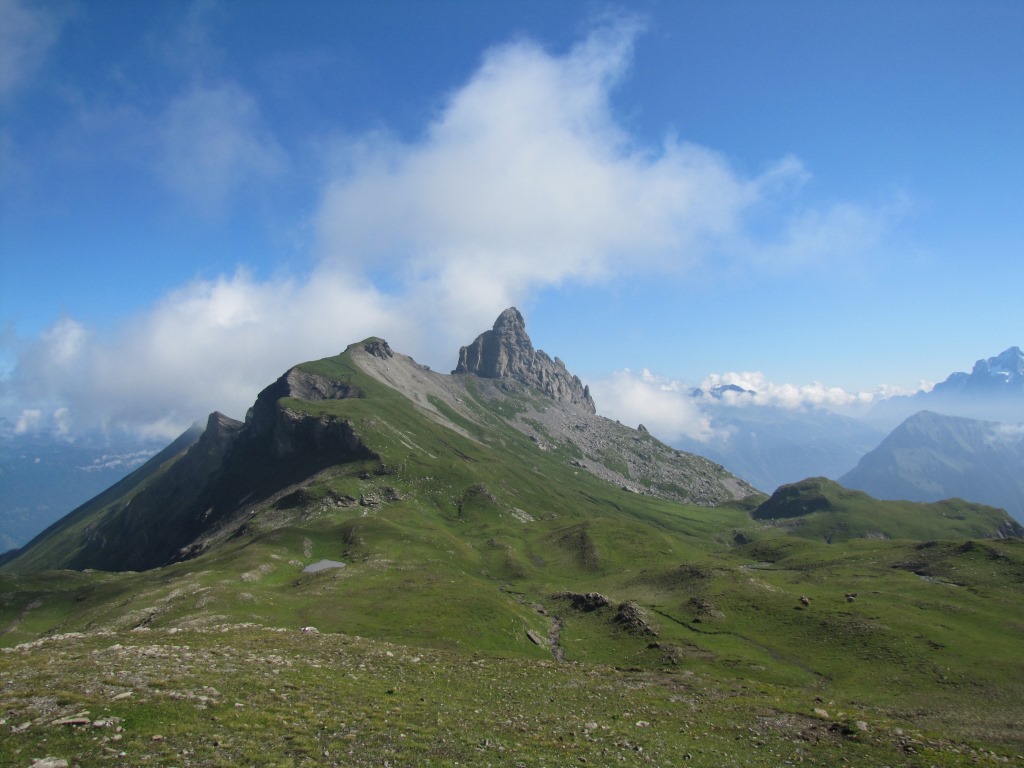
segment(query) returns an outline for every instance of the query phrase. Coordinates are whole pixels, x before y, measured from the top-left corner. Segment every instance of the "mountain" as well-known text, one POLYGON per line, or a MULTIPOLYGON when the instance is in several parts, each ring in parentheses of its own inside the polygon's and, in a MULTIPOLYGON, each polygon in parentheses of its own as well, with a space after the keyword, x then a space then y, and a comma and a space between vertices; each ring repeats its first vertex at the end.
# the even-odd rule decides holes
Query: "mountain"
POLYGON ((88 434, 77 436, 75 440, 51 431, 17 432, 10 423, 0 424, 0 552, 24 544, 56 520, 110 486, 154 456, 164 446, 160 442, 124 434, 88 434))
POLYGON ((674 441, 675 447, 704 455, 721 464, 729 471, 760 489, 769 492, 782 485, 813 476, 838 477, 852 468, 865 453, 878 444, 885 432, 875 424, 818 408, 794 409, 771 406, 715 404, 704 407, 704 412, 711 417, 715 433, 705 440, 683 437, 674 441))
POLYGON ((840 478, 842 485, 866 491, 879 498, 929 501, 957 497, 1005 509, 1024 523, 1024 425, 1010 425, 943 415, 924 410, 905 420, 873 450, 864 456, 855 468, 840 478))
POLYGON ((1006 513, 976 504, 883 503, 817 479, 768 499, 709 459, 673 449, 646 433, 597 416, 588 389, 557 360, 531 346, 520 313, 511 309, 461 352, 453 374, 438 374, 371 337, 337 355, 296 365, 260 393, 243 421, 211 413, 200 436, 187 434, 144 466, 57 523, 0 564, 1 764, 20 765, 45 754, 48 764, 217 765, 514 765, 777 765, 785 763, 964 766, 1023 753, 1024 640, 1013 617, 1024 614, 1024 544, 1006 513))
POLYGON ((703 439, 682 436, 673 441, 675 447, 707 456, 749 483, 766 492, 808 477, 842 478, 897 425, 915 412, 927 410, 970 418, 1009 423, 1024 421, 1024 355, 1018 347, 1011 347, 998 356, 976 361, 971 373, 954 373, 930 391, 908 396, 896 396, 879 402, 863 417, 851 417, 816 407, 790 408, 755 404, 757 393, 732 384, 690 391, 693 399, 711 421, 712 433, 703 439))
POLYGON ((954 372, 927 392, 921 391, 911 396, 899 396, 880 401, 869 413, 867 418, 891 426, 897 424, 908 416, 924 409, 947 415, 1007 423, 1024 423, 1024 352, 1015 345, 996 356, 976 361, 970 373, 954 372))
MULTIPOLYGON (((280 505, 309 493, 308 486, 334 467, 356 467, 362 473, 393 477, 394 485, 381 492, 385 499, 411 493, 418 479, 401 478, 403 465, 423 463, 423 454, 485 455, 466 461, 496 463, 512 440, 534 453, 557 456, 562 472, 584 472, 631 492, 710 506, 749 495, 755 490, 706 459, 674 450, 648 435, 596 415, 589 391, 559 361, 532 347, 520 312, 511 307, 499 316, 492 329, 461 350, 459 365, 450 377, 434 372, 393 351, 385 340, 373 338, 351 346, 342 355, 293 367, 259 394, 244 423, 213 413, 199 439, 183 453, 162 454, 145 466, 116 494, 106 493, 87 503, 29 543, 13 562, 20 568, 61 568, 115 570, 142 570, 193 557, 240 532, 278 524, 280 505), (504 432, 515 432, 498 438, 487 431, 496 421, 504 432), (414 440, 407 425, 415 425, 424 433, 414 440)), ((480 493, 497 505, 515 510, 520 491, 481 491, 472 482, 458 493, 480 493)), ((354 496, 347 482, 318 490, 343 505, 367 498, 365 490, 354 496)))

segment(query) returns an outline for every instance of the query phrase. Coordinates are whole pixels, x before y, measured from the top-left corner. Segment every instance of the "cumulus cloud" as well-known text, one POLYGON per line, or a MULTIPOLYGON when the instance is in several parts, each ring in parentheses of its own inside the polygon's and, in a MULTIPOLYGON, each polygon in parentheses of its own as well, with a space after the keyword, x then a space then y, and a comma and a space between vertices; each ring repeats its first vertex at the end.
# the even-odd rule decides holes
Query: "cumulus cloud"
MULTIPOLYGON (((612 87, 625 76, 637 28, 627 24, 600 30, 563 56, 554 56, 530 41, 520 41, 489 50, 475 75, 447 99, 419 142, 403 144, 386 135, 363 136, 342 147, 343 170, 328 184, 317 219, 323 256, 328 259, 398 270, 409 287, 429 285, 439 307, 457 307, 480 322, 538 288, 606 279, 624 272, 685 269, 710 253, 744 241, 744 218, 766 194, 805 180, 807 173, 797 158, 784 157, 759 176, 747 178, 734 171, 723 156, 707 148, 669 138, 657 147, 637 146, 613 114, 609 100, 612 87)), ((795 226, 788 249, 799 249, 808 226, 795 226)), ((836 216, 823 213, 814 230, 821 238, 836 216)))
POLYGON ((655 374, 646 369, 638 373, 623 368, 604 380, 593 381, 589 384, 601 414, 635 427, 642 423, 652 434, 669 443, 685 437, 705 442, 729 438, 729 429, 715 422, 717 410, 723 407, 773 407, 789 409, 821 408, 838 411, 855 409, 869 405, 877 399, 877 393, 850 392, 838 387, 829 387, 817 382, 805 385, 779 384, 770 381, 760 372, 713 374, 705 378, 697 388, 683 382, 655 374))
POLYGON ((230 195, 247 183, 265 181, 281 172, 286 163, 285 153, 265 126, 257 103, 242 87, 228 83, 215 86, 197 86, 173 100, 160 120, 158 170, 164 183, 198 210, 217 212, 225 205, 230 195))
POLYGON ((842 408, 869 404, 877 398, 876 393, 864 392, 849 392, 840 387, 831 387, 818 382, 801 385, 771 383, 762 372, 730 372, 722 374, 711 374, 704 379, 698 387, 705 393, 703 400, 710 402, 717 401, 727 405, 740 406, 750 405, 761 406, 774 406, 792 409, 806 407, 842 408), (718 390, 729 386, 741 388, 745 392, 739 392, 733 389, 718 390), (721 391, 719 397, 712 397, 710 393, 717 390, 721 391))
POLYGON ((17 0, 0 0, 0 96, 7 96, 26 83, 35 73, 43 63, 58 34, 62 19, 52 12, 42 7, 17 0))
MULTIPOLYGON (((761 203, 807 181, 809 175, 797 157, 783 157, 758 176, 743 176, 716 151, 669 137, 656 146, 640 146, 617 119, 609 101, 613 89, 626 75, 638 28, 629 22, 602 27, 561 56, 525 40, 490 49, 469 81, 450 93, 416 142, 403 142, 382 133, 338 141, 314 218, 317 264, 308 275, 260 280, 245 271, 183 286, 112 334, 100 335, 78 320, 63 318, 25 348, 5 389, 28 406, 68 407, 64 423, 86 426, 97 422, 171 435, 215 408, 240 417, 260 389, 292 363, 337 352, 365 335, 383 334, 398 348, 427 361, 446 359, 493 321, 499 311, 554 285, 610 280, 622 274, 653 273, 682 274, 688 267, 731 248, 757 269, 759 247, 769 260, 801 263, 800 253, 816 251, 833 231, 869 244, 879 228, 870 210, 853 207, 800 213, 773 238, 758 240, 750 223, 761 203)), ((160 174, 167 185, 202 210, 217 211, 235 192, 271 178, 285 167, 288 157, 264 122, 259 103, 243 88, 226 83, 195 86, 168 105, 159 127, 160 174)), ((641 422, 664 435, 709 435, 712 424, 674 383, 626 371, 594 388, 599 402, 624 422, 641 422)), ((824 388, 816 396, 824 400, 839 396, 824 388)))
POLYGON ((47 402, 66 404, 56 426, 75 424, 133 428, 147 435, 174 436, 195 420, 216 409, 240 419, 261 387, 269 383, 293 363, 341 352, 347 344, 373 334, 394 334, 392 338, 415 339, 417 331, 406 332, 403 316, 388 298, 351 276, 323 269, 307 279, 257 280, 244 270, 212 280, 197 280, 168 295, 156 306, 111 336, 90 333, 74 320, 59 320, 25 351, 5 388, 47 402))
POLYGON ((15 424, 14 430, 16 434, 24 434, 38 430, 42 422, 42 411, 38 409, 24 409, 19 416, 15 424))
POLYGON ((635 427, 642 423, 652 434, 669 443, 683 436, 705 441, 715 434, 710 417, 701 410, 698 403, 690 396, 689 389, 679 382, 655 375, 645 369, 638 373, 625 368, 612 374, 610 378, 591 382, 589 386, 602 415, 635 427))

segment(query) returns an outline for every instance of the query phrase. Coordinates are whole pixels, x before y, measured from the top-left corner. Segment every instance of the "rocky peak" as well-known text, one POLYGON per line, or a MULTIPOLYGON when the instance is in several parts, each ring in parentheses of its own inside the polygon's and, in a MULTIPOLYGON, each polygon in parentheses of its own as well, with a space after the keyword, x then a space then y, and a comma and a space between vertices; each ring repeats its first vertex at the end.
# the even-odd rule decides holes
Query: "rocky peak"
POLYGON ((1009 348, 999 355, 985 360, 977 360, 972 371, 972 376, 985 376, 999 379, 1007 383, 1024 375, 1024 355, 1018 346, 1009 348))
POLYGON ((535 350, 527 333, 522 315, 514 306, 499 314, 491 330, 481 333, 473 343, 460 349, 458 366, 452 374, 473 374, 483 378, 510 378, 538 389, 557 401, 577 405, 594 414, 596 409, 588 387, 584 386, 578 377, 570 374, 560 359, 551 357, 541 350, 535 350))
POLYGON ((977 360, 970 374, 962 372, 953 373, 944 381, 934 386, 933 393, 940 394, 961 394, 975 392, 1001 392, 1006 394, 1019 393, 1024 387, 1024 354, 1018 346, 1008 348, 998 356, 977 360))
POLYGON ((394 354, 387 341, 378 337, 374 337, 364 342, 364 349, 367 353, 384 360, 393 358, 394 354))

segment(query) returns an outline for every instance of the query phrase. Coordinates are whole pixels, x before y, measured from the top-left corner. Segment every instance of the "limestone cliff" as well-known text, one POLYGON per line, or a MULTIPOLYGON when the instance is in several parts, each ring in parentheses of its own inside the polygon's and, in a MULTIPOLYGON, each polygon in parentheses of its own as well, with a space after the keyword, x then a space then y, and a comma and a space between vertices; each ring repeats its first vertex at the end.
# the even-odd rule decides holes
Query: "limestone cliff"
POLYGON ((473 343, 460 349, 458 365, 452 374, 472 374, 484 378, 510 378, 540 390, 558 402, 575 405, 592 414, 597 412, 588 387, 584 386, 578 377, 568 372, 563 362, 557 357, 553 359, 541 350, 535 350, 525 328, 525 321, 517 309, 511 306, 499 315, 491 330, 480 334, 473 343))

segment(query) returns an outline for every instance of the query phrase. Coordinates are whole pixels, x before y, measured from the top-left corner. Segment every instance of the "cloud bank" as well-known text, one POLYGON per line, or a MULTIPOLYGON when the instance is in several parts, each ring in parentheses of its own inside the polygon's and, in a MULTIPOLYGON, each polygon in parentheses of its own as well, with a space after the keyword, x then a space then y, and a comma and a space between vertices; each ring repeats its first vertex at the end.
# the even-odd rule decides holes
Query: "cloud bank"
POLYGON ((680 381, 657 375, 646 369, 639 373, 624 368, 605 379, 589 383, 601 414, 634 427, 642 423, 656 436, 670 444, 684 437, 704 442, 729 438, 729 431, 715 422, 717 409, 733 407, 753 408, 772 407, 793 410, 819 408, 841 412, 852 412, 865 408, 885 395, 879 392, 849 392, 839 387, 830 387, 817 382, 805 385, 779 384, 770 381, 761 372, 737 372, 709 375, 696 388, 680 381), (734 390, 730 386, 743 388, 742 392, 734 390))
POLYGON ((680 382, 657 376, 645 369, 638 373, 625 369, 612 373, 610 378, 590 383, 590 389, 601 414, 634 427, 642 424, 659 438, 670 442, 684 436, 704 441, 712 437, 715 433, 710 415, 702 411, 698 402, 690 394, 691 390, 680 382))
MULTIPOLYGON (((330 171, 311 217, 317 237, 315 265, 307 274, 259 281, 244 270, 180 287, 109 335, 72 318, 59 319, 47 332, 22 344, 14 371, 2 386, 3 401, 42 413, 63 407, 63 424, 125 426, 170 436, 215 408, 240 417, 260 389, 293 363, 338 352, 346 344, 376 333, 422 361, 451 361, 457 348, 489 326, 499 311, 554 286, 603 282, 622 275, 660 273, 677 279, 694 265, 732 253, 750 268, 804 266, 826 259, 828 242, 871 243, 885 226, 882 213, 847 203, 819 211, 794 211, 771 236, 754 235, 748 221, 759 205, 805 182, 809 174, 797 158, 784 157, 759 176, 741 176, 718 152, 669 137, 659 146, 642 146, 616 118, 609 97, 626 75, 639 27, 627 21, 598 29, 562 56, 526 40, 490 49, 471 78, 448 95, 418 140, 405 143, 383 133, 338 138, 329 157, 330 171)), ((266 126, 257 98, 234 85, 194 87, 165 105, 156 166, 158 180, 204 209, 219 208, 247 189, 284 173, 301 149, 284 146, 266 126)), ((621 418, 685 434, 709 434, 710 422, 670 383, 624 371, 605 382, 602 397, 621 418)), ((780 402, 809 392, 772 392, 780 402)), ((824 401, 841 395, 824 388, 815 395, 824 401)))

